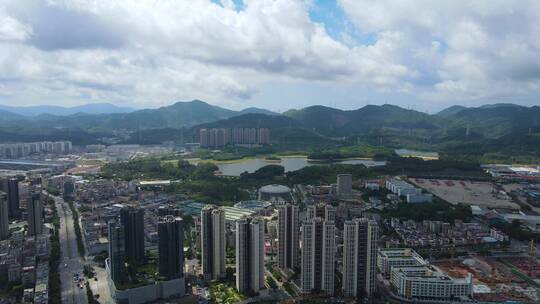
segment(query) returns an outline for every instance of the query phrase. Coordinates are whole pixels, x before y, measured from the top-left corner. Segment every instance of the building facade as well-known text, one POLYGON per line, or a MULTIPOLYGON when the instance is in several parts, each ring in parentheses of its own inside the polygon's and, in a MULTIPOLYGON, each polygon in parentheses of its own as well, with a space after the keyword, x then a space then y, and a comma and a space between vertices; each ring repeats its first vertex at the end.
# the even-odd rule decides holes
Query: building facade
POLYGON ((296 269, 299 265, 299 211, 298 207, 291 204, 277 206, 278 214, 278 266, 283 269, 296 269))
POLYGON ((427 263, 420 255, 410 248, 387 248, 383 249, 379 249, 378 252, 377 265, 380 272, 385 278, 390 278, 392 269, 393 267, 414 266, 426 265, 427 263))
POLYGON ((225 247, 225 213, 223 209, 212 206, 207 206, 201 210, 201 244, 202 272, 205 279, 212 280, 223 278, 225 275, 226 267, 225 260, 226 256, 225 247))
POLYGON ((331 297, 334 293, 335 257, 336 250, 335 239, 336 239, 334 222, 330 221, 326 221, 318 217, 307 221, 302 224, 302 243, 301 266, 301 291, 304 293, 323 293, 331 297))
POLYGON ((6 193, 2 191, 0 191, 0 240, 2 240, 6 239, 9 235, 9 219, 8 215, 9 209, 7 197, 6 193))
POLYGON ((261 145, 268 145, 270 142, 270 130, 267 128, 213 128, 209 129, 199 129, 200 146, 204 148, 221 147, 229 144, 250 145, 256 144, 261 145))
POLYGON ((21 217, 20 205, 19 190, 19 180, 16 178, 6 178, 2 180, 2 187, 5 193, 7 193, 8 207, 8 215, 9 219, 20 219, 21 217))
POLYGON ((167 216, 160 218, 158 222, 158 240, 159 262, 159 274, 169 280, 176 278, 184 277, 184 253, 183 248, 184 232, 184 228, 182 219, 168 214, 167 216))
POLYGON ((41 197, 39 193, 33 193, 27 207, 28 225, 28 235, 35 236, 39 235, 43 233, 43 210, 42 206, 41 197))
POLYGON ((344 223, 343 273, 343 293, 345 297, 370 298, 375 290, 376 284, 377 249, 378 231, 378 226, 376 222, 364 218, 351 220, 344 223))
POLYGON ((258 293, 260 289, 264 289, 264 220, 261 218, 251 218, 247 217, 236 221, 236 244, 235 248, 236 252, 236 287, 239 292, 245 292, 258 293))
POLYGON ((412 266, 394 267, 392 270, 392 286, 398 295, 411 301, 420 300, 427 300, 444 302, 464 298, 471 299, 473 296, 473 279, 470 273, 464 278, 452 278, 434 266, 430 265, 423 265, 421 266, 412 266))
POLYGON ((337 177, 337 195, 340 196, 348 196, 352 194, 352 174, 338 174, 337 177))
POLYGON ((122 284, 125 280, 125 243, 124 228, 115 221, 109 221, 108 224, 108 232, 109 246, 108 250, 109 256, 109 260, 110 276, 112 281, 116 284, 122 284))
POLYGON ((120 210, 120 220, 124 230, 125 242, 124 240, 126 260, 137 265, 144 263, 145 259, 144 227, 144 209, 130 206, 126 206, 120 210))
POLYGON ((307 219, 310 220, 316 217, 319 217, 327 221, 335 221, 336 209, 334 206, 327 204, 316 204, 318 205, 313 205, 307 206, 306 210, 307 214, 307 219))

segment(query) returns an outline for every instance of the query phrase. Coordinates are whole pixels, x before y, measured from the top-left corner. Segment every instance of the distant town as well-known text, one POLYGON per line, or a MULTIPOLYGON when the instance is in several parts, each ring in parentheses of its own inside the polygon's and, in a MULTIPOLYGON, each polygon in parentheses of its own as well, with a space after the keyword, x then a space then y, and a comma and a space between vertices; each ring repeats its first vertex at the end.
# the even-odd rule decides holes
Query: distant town
POLYGON ((172 303, 328 303, 350 303, 360 300, 372 303, 466 303, 512 301, 531 303, 540 301, 538 249, 536 242, 540 233, 540 171, 538 166, 494 165, 490 164, 474 167, 447 165, 434 154, 411 151, 385 161, 355 158, 320 161, 299 155, 273 154, 252 159, 216 160, 228 153, 216 149, 230 147, 253 149, 270 144, 268 129, 247 128, 229 129, 200 129, 201 143, 153 146, 127 145, 99 145, 73 146, 69 141, 55 142, 13 143, 1 145, 0 182, 0 273, 2 277, 2 303, 172 303))

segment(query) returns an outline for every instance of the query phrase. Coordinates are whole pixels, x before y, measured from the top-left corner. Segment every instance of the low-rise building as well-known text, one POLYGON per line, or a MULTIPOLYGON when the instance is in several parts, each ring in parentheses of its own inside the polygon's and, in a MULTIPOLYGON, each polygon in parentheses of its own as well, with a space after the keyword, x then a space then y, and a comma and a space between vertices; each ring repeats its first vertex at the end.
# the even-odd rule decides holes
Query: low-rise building
POLYGON ((471 299, 473 296, 473 279, 470 273, 464 278, 453 278, 446 274, 436 267, 432 265, 415 266, 392 267, 392 286, 398 296, 411 300, 431 300, 446 301, 464 299, 471 299))
POLYGON ((389 278, 393 267, 413 266, 426 265, 427 263, 420 255, 410 248, 383 248, 379 249, 377 261, 377 266, 381 274, 385 277, 389 278))

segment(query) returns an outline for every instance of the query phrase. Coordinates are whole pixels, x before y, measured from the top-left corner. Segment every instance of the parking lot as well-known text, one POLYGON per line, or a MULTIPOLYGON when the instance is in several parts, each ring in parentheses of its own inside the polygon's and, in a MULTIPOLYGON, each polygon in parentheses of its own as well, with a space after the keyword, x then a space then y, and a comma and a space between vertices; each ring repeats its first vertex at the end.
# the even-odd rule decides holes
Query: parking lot
POLYGON ((477 205, 483 207, 513 209, 519 209, 519 205, 511 201, 509 197, 495 190, 492 183, 488 182, 484 182, 461 180, 422 179, 411 178, 410 181, 417 186, 422 188, 447 201, 452 204, 463 203, 469 205, 477 205))

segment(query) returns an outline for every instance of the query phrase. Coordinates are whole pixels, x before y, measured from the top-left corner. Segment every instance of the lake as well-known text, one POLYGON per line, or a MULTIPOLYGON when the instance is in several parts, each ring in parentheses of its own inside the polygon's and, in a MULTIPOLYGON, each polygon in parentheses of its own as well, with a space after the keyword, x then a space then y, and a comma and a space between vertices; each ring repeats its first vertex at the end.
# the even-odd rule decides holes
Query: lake
MULTIPOLYGON (((277 161, 270 161, 263 158, 258 158, 227 162, 217 162, 216 164, 224 176, 237 176, 246 171, 251 173, 267 165, 274 164, 283 166, 286 172, 299 170, 307 166, 318 165, 328 165, 328 163, 309 162, 306 157, 281 157, 281 160, 277 161)), ((387 163, 384 161, 375 161, 367 159, 348 159, 343 161, 333 162, 340 164, 348 164, 357 165, 361 164, 367 167, 379 166, 383 166, 387 163)))

